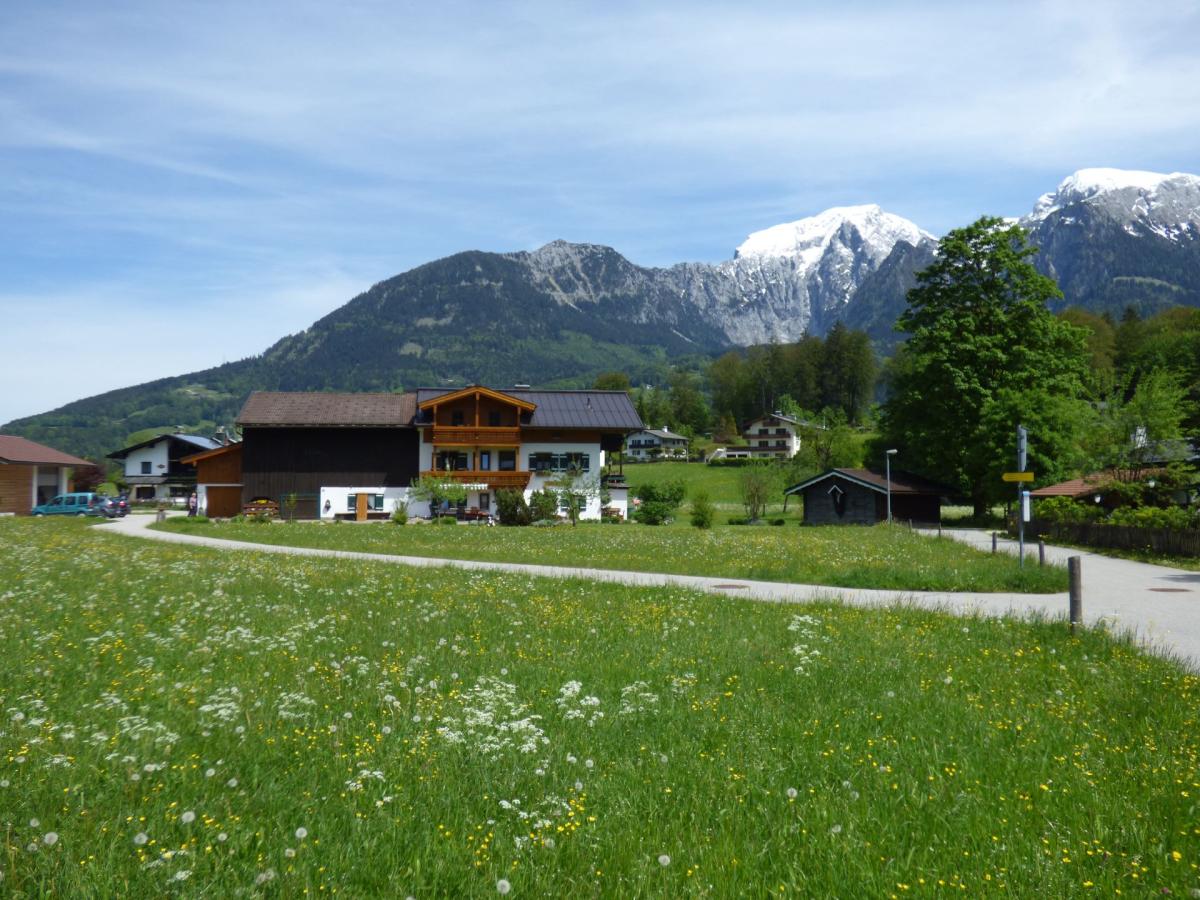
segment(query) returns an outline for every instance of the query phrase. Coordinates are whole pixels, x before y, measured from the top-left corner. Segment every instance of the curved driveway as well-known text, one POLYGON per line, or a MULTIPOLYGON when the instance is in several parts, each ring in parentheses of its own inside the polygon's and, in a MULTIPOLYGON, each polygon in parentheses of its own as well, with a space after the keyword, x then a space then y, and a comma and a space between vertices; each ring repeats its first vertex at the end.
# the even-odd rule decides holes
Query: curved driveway
MULTIPOLYGON (((348 559, 426 567, 444 567, 511 572, 543 577, 579 578, 649 586, 677 585, 723 595, 763 601, 790 602, 837 599, 859 605, 886 605, 898 602, 947 611, 990 615, 1039 613, 1053 617, 1067 617, 1067 594, 969 593, 877 590, 629 571, 403 556, 261 544, 151 530, 152 516, 132 515, 106 524, 103 530, 172 543, 213 547, 228 550, 348 559)), ((1200 572, 1191 572, 1095 555, 1065 548, 1046 547, 1049 561, 1063 561, 1072 554, 1082 556, 1084 620, 1091 625, 1102 620, 1114 631, 1130 631, 1150 650, 1182 659, 1190 668, 1200 669, 1200 572)), ((945 531, 949 537, 986 549, 990 547, 990 532, 964 530, 945 531)), ((1016 553, 1015 542, 1001 540, 1001 548, 1016 553)))

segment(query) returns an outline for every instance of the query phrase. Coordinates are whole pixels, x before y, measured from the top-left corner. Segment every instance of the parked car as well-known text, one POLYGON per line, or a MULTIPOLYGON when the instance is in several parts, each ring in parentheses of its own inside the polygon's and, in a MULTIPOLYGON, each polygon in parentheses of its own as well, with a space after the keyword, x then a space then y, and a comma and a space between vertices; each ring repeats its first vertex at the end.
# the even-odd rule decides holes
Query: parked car
POLYGON ((67 515, 84 516, 89 515, 98 516, 105 515, 101 502, 104 498, 93 492, 76 492, 58 495, 47 503, 36 506, 31 511, 34 516, 59 515, 67 515))
POLYGON ((97 496, 93 507, 99 510, 101 514, 111 519, 126 515, 128 512, 128 504, 122 498, 118 497, 97 496))

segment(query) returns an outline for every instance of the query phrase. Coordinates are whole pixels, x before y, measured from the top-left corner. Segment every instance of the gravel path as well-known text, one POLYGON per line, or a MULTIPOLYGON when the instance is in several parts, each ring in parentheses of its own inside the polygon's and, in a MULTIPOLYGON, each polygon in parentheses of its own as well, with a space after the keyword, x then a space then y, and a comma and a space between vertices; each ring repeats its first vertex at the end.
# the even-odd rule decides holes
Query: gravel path
MULTIPOLYGON (((545 577, 576 578, 649 586, 677 585, 732 597, 779 602, 800 602, 817 599, 836 599, 859 605, 889 605, 897 602, 957 613, 1067 616, 1067 594, 970 593, 876 590, 644 572, 402 556, 260 544, 150 530, 153 516, 132 515, 104 524, 103 530, 136 537, 229 550, 347 559, 425 567, 442 567, 509 572, 545 577)), ((1064 548, 1046 547, 1049 561, 1063 561, 1074 554, 1083 557, 1084 619, 1090 625, 1102 620, 1115 631, 1132 631, 1143 644, 1155 652, 1178 657, 1192 668, 1200 670, 1200 573, 1116 559, 1064 548)), ((990 532, 959 529, 943 532, 954 539, 979 547, 990 548, 990 532)), ((1000 540, 1004 552, 1017 552, 1014 541, 1000 540)), ((1038 563, 1034 544, 1032 564, 1038 563)))

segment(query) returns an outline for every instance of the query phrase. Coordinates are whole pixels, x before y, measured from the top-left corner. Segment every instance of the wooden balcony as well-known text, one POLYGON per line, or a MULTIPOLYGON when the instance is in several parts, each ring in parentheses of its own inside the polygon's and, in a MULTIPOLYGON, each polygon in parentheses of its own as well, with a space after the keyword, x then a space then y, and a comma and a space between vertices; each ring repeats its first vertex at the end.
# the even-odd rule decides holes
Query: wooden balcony
POLYGON ((441 471, 428 470, 421 473, 423 477, 439 478, 449 478, 459 482, 470 484, 486 484, 488 490, 513 489, 525 490, 531 475, 530 471, 462 470, 441 471))
POLYGON ((518 446, 520 442, 520 427, 453 426, 434 425, 432 429, 432 441, 435 445, 452 446, 518 446))

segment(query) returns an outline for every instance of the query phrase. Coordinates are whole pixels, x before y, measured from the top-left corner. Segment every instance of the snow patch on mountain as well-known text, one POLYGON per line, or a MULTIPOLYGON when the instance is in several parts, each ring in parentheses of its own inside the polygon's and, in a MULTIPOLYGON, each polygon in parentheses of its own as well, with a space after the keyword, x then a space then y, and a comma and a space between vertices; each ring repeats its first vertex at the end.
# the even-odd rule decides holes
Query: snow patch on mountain
POLYGON ((806 268, 817 264, 834 238, 848 225, 856 230, 871 254, 881 260, 887 256, 898 241, 903 240, 914 245, 933 237, 907 219, 884 211, 877 204, 831 208, 814 216, 774 226, 751 234, 735 251, 735 259, 756 258, 787 258, 796 260, 806 268))
POLYGON ((1184 223, 1200 221, 1200 177, 1184 173, 1163 174, 1145 171, 1107 168, 1087 168, 1078 171, 1064 179, 1055 191, 1039 198, 1026 222, 1039 223, 1052 214, 1077 203, 1088 203, 1129 224, 1135 221, 1166 237, 1184 223))

